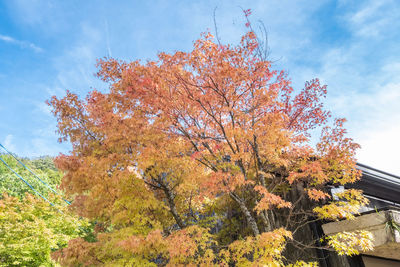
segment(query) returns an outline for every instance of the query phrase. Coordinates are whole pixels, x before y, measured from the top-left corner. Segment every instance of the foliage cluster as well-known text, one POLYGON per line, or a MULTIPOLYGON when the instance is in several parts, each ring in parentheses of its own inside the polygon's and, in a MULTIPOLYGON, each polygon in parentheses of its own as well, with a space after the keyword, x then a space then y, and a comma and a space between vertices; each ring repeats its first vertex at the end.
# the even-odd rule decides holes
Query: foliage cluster
POLYGON ((61 199, 53 197, 52 199, 57 205, 58 211, 43 200, 28 194, 22 198, 12 197, 7 194, 3 194, 0 204, 0 266, 56 266, 56 264, 51 258, 51 252, 59 249, 65 247, 70 239, 78 237, 82 232, 83 229, 88 227, 86 220, 79 220, 67 210, 63 204, 61 199))
MULTIPOLYGON (((21 158, 18 159, 40 177, 45 182, 54 189, 57 189, 61 182, 62 173, 57 170, 54 164, 52 157, 45 156, 33 159, 21 158)), ((8 192, 6 193, 11 196, 22 197, 27 193, 33 193, 32 190, 1 162, 0 163, 0 193, 8 192)), ((2 158, 8 165, 25 179, 37 190, 46 196, 51 192, 45 185, 38 180, 27 170, 10 155, 0 154, 2 158)))
MULTIPOLYGON (((91 227, 86 220, 78 220, 77 216, 70 212, 61 197, 52 195, 50 190, 46 187, 13 158, 8 155, 1 155, 2 159, 6 161, 9 166, 23 177, 37 190, 52 202, 55 206, 55 208, 35 194, 36 194, 1 162, 0 167, 0 266, 54 266, 58 265, 55 261, 51 259, 51 253, 66 246, 69 240, 81 236, 90 236, 91 227)), ((53 162, 53 158, 49 157, 42 157, 34 159, 19 159, 44 181, 53 188, 57 188, 61 181, 62 174, 56 169, 53 162)))

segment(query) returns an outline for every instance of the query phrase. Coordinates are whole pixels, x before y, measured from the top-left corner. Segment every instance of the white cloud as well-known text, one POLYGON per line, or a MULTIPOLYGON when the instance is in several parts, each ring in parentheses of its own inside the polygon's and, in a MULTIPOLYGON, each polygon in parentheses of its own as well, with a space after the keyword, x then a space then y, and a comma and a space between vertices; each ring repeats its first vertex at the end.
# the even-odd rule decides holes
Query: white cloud
POLYGON ((363 146, 358 155, 359 162, 366 164, 370 166, 396 175, 400 175, 400 156, 399 158, 400 144, 399 140, 400 132, 400 125, 393 125, 393 123, 386 121, 388 122, 370 128, 369 132, 364 133, 364 137, 358 139, 359 143, 363 146))
POLYGON ((57 96, 65 94, 65 89, 64 89, 60 87, 57 86, 53 87, 46 87, 45 90, 47 94, 47 96, 52 96, 57 95, 57 96))
MULTIPOLYGON (((400 165, 398 161, 398 152, 400 148, 400 56, 395 46, 398 42, 397 30, 400 25, 400 5, 395 1, 378 0, 374 1, 363 2, 355 9, 349 7, 350 2, 341 0, 340 7, 345 9, 346 13, 337 18, 341 25, 349 29, 350 36, 346 37, 341 43, 331 45, 321 50, 319 55, 315 55, 317 64, 304 67, 294 64, 294 81, 298 83, 308 76, 319 77, 328 87, 327 107, 333 111, 335 117, 346 117, 348 121, 347 126, 349 133, 362 147, 357 155, 359 162, 389 172, 400 175, 400 165)), ((298 57, 303 57, 307 54, 299 52, 298 57)), ((297 50, 292 48, 292 52, 297 50)))
POLYGON ((398 24, 400 16, 399 11, 398 1, 388 0, 372 0, 367 2, 361 2, 365 5, 360 8, 360 9, 353 13, 348 14, 346 18, 348 23, 348 24, 355 34, 361 37, 368 37, 379 38, 385 31, 393 26, 393 23, 398 24))
POLYGON ((34 51, 35 52, 43 52, 43 49, 34 44, 30 42, 18 40, 12 37, 0 34, 0 40, 4 42, 16 45, 23 49, 30 49, 34 51))
MULTIPOLYGON (((375 75, 371 76, 363 76, 365 88, 360 87, 352 88, 340 93, 332 94, 329 99, 329 104, 337 115, 349 118, 348 126, 350 134, 362 147, 357 155, 360 162, 385 171, 400 175, 400 165, 398 162, 398 151, 400 151, 400 143, 399 139, 400 133, 400 77, 397 75, 400 63, 392 62, 375 71, 375 75)), ((346 86, 348 79, 344 79, 336 83, 336 86, 346 86)), ((339 80, 347 76, 338 72, 336 76, 339 80)), ((354 73, 357 77, 362 75, 354 73)))
POLYGON ((69 21, 65 21, 66 14, 71 11, 71 6, 67 7, 66 3, 61 2, 57 2, 50 0, 32 0, 28 1, 22 0, 14 0, 12 1, 7 1, 4 3, 6 8, 9 10, 12 15, 14 20, 20 25, 22 25, 34 28, 36 30, 40 27, 44 29, 43 33, 56 32, 58 31, 60 26, 60 22, 63 22, 66 26, 69 21))
POLYGON ((50 106, 43 102, 38 102, 34 103, 34 104, 39 111, 44 114, 48 116, 51 116, 51 110, 52 110, 50 106))
POLYGON ((6 149, 7 148, 9 151, 14 152, 15 152, 16 148, 14 144, 13 143, 13 136, 14 135, 10 134, 6 136, 3 143, 6 149))
POLYGON ((56 94, 61 94, 59 88, 63 88, 63 95, 66 89, 76 92, 86 92, 92 87, 100 84, 98 79, 94 77, 96 59, 106 55, 106 50, 104 45, 105 33, 102 33, 101 30, 86 23, 81 23, 79 37, 67 48, 58 56, 53 59, 54 66, 57 71, 57 75, 54 84, 55 89, 50 90, 56 92, 56 94))
POLYGON ((59 154, 60 150, 60 145, 54 143, 48 140, 50 139, 45 137, 43 138, 36 138, 32 139, 32 148, 30 152, 28 153, 30 157, 36 157, 46 155, 55 156, 59 154))

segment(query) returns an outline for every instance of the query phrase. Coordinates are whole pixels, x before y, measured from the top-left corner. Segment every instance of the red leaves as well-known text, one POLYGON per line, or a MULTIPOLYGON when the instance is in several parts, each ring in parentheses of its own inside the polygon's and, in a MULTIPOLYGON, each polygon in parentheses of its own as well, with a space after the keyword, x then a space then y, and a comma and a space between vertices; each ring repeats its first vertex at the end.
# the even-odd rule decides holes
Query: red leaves
POLYGON ((250 9, 246 9, 248 10, 243 10, 243 12, 247 21, 245 24, 246 27, 249 28, 250 28, 251 24, 248 18, 251 14, 252 13, 250 9))
POLYGON ((321 85, 318 79, 315 79, 310 81, 306 82, 304 89, 292 99, 289 93, 291 89, 283 94, 283 100, 285 104, 285 108, 282 110, 288 115, 288 122, 287 127, 292 130, 299 133, 303 132, 307 133, 308 131, 313 129, 326 123, 328 118, 330 117, 330 112, 324 110, 322 99, 326 97, 327 90, 325 85, 321 85))
POLYGON ((246 17, 250 16, 252 12, 251 9, 245 9, 247 10, 243 10, 245 17, 246 17))
POLYGON ((206 229, 196 226, 190 226, 182 230, 177 231, 168 236, 164 236, 160 230, 156 230, 152 231, 145 236, 133 236, 117 244, 125 250, 130 252, 139 257, 151 259, 151 257, 166 257, 170 260, 168 266, 174 266, 182 264, 192 264, 197 261, 198 262, 202 261, 202 255, 205 251, 206 246, 210 243, 210 238, 211 236, 206 229))
POLYGON ((140 254, 145 257, 148 257, 152 255, 156 255, 163 252, 165 249, 166 244, 163 236, 162 235, 162 231, 157 229, 158 230, 151 231, 146 237, 140 236, 135 235, 126 240, 120 242, 119 245, 126 250, 132 252, 136 254, 140 254))
POLYGON ((171 244, 168 250, 169 254, 172 258, 184 257, 185 258, 189 257, 194 256, 195 251, 196 253, 197 246, 193 239, 188 235, 187 231, 183 230, 178 232, 177 232, 173 235, 169 236, 167 240, 168 243, 171 244))

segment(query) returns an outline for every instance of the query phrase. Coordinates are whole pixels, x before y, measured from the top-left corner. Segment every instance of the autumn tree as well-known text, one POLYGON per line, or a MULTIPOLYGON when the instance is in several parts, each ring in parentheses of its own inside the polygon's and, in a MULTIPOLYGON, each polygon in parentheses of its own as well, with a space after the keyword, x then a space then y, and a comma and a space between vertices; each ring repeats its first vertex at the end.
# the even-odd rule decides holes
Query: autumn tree
MULTIPOLYGON (((190 52, 160 53, 157 60, 145 62, 124 62, 108 58, 99 61, 98 77, 109 84, 109 91, 105 93, 94 90, 83 100, 69 91, 64 98, 53 97, 49 102, 58 121, 59 140, 71 142, 73 149, 69 155, 60 155, 56 160, 57 166, 66 173, 61 185, 74 200, 73 207, 79 214, 97 222, 97 241, 92 243, 79 239, 72 240, 68 247, 54 256, 62 263, 68 265, 129 265, 253 266, 294 264, 304 266, 306 261, 315 261, 314 247, 316 242, 308 225, 317 220, 335 220, 353 217, 366 200, 359 191, 350 190, 340 194, 341 201, 332 201, 328 187, 355 182, 361 176, 356 167, 355 152, 359 146, 346 136, 343 119, 330 120, 330 112, 324 108, 323 101, 328 91, 317 79, 306 82, 304 88, 295 90, 285 72, 274 70, 271 62, 263 56, 256 34, 250 29, 236 46, 221 44, 209 33, 203 34, 190 52), (311 131, 321 130, 320 140, 315 146, 311 145, 311 131)), ((346 236, 328 237, 325 249, 339 249, 334 245, 342 241, 341 253, 350 254, 370 248, 369 235, 363 232, 346 236)))

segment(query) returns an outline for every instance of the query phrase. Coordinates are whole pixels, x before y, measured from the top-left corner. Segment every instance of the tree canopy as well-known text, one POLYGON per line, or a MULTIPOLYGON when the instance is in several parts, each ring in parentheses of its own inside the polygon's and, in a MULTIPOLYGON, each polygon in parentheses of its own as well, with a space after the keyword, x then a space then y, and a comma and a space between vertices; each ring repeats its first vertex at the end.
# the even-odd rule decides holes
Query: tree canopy
MULTIPOLYGON (((190 52, 160 53, 157 60, 143 63, 139 61, 125 62, 110 58, 98 61, 98 77, 110 84, 107 92, 92 90, 84 100, 69 91, 64 98, 53 97, 49 102, 58 121, 59 140, 72 142, 72 153, 58 156, 55 163, 65 173, 61 186, 74 200, 73 207, 79 214, 97 222, 97 242, 74 239, 56 257, 61 263, 71 266, 78 264, 120 266, 124 264, 150 266, 164 265, 213 266, 276 266, 287 265, 304 266, 306 261, 315 261, 315 254, 305 252, 314 245, 308 225, 317 219, 332 220, 350 218, 367 201, 358 190, 348 190, 340 195, 341 201, 332 201, 328 187, 355 182, 361 176, 356 167, 355 153, 359 145, 346 135, 343 119, 330 120, 330 112, 322 105, 328 89, 317 79, 306 82, 304 88, 295 90, 285 72, 274 70, 272 63, 262 54, 260 42, 251 29, 236 46, 220 44, 210 33, 203 34, 190 52), (311 146, 312 131, 320 131, 320 139, 315 146, 311 146)), ((347 239, 331 237, 325 245, 337 250, 337 242, 347 243, 343 254, 357 253, 360 243, 362 250, 370 249, 369 235, 363 232, 347 235, 347 239)))
POLYGON ((51 259, 51 252, 55 251, 66 246, 69 240, 84 234, 85 227, 89 227, 86 220, 80 220, 69 212, 63 204, 61 199, 54 198, 51 200, 57 203, 58 210, 51 206, 46 202, 32 195, 28 194, 22 199, 4 194, 0 200, 0 266, 56 266, 56 262, 51 259))
MULTIPOLYGON (((56 262, 51 258, 51 253, 66 246, 69 240, 81 236, 90 240, 91 225, 85 220, 81 220, 69 211, 61 196, 56 196, 27 170, 12 157, 7 155, 0 155, 5 162, 15 171, 24 177, 35 189, 52 202, 53 207, 34 192, 2 163, 0 167, 0 266, 57 266, 56 262)), ((54 189, 58 187, 62 174, 55 168, 52 157, 42 157, 34 159, 18 159, 54 189)))
MULTIPOLYGON (((61 182, 62 174, 56 168, 53 162, 54 158, 47 156, 32 159, 24 158, 17 158, 43 180, 47 184, 56 191, 61 182)), ((2 163, 0 161, 0 193, 7 192, 9 196, 24 197, 26 193, 34 194, 34 192, 10 170, 2 163)), ((37 190, 45 196, 53 192, 36 178, 16 160, 12 156, 4 154, 0 154, 3 160, 15 171, 23 177, 37 190)))

